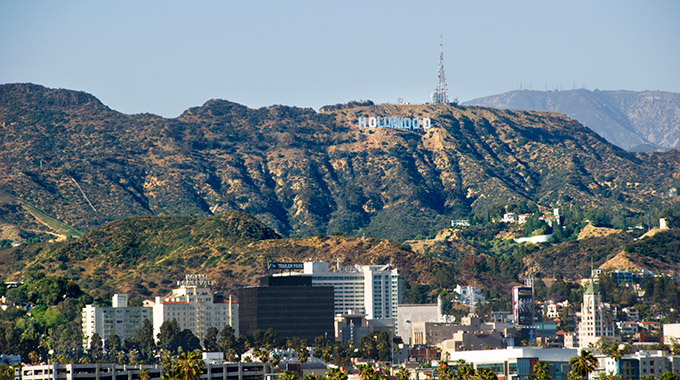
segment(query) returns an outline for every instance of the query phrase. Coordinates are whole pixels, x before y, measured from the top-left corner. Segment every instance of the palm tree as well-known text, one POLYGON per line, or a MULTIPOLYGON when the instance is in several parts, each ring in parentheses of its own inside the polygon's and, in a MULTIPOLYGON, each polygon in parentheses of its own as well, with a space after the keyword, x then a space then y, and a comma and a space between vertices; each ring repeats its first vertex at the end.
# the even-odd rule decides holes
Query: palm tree
POLYGON ((299 376, 297 372, 288 370, 286 370, 282 373, 281 378, 283 380, 299 380, 300 377, 299 376))
POLYGON ((327 374, 327 378, 330 380, 348 380, 348 373, 338 368, 332 368, 327 374))
POLYGON ((582 378, 585 378, 598 367, 598 363, 596 358, 588 351, 582 348, 580 355, 575 357, 571 358, 569 363, 572 368, 572 372, 582 378))
POLYGON ((377 372, 374 368, 367 364, 362 364, 358 366, 359 371, 359 375, 360 375, 362 380, 378 380, 378 376, 379 377, 377 372))
POLYGON ((533 368, 533 371, 536 376, 536 380, 550 380, 549 370, 546 362, 542 361, 538 360, 540 361, 537 361, 533 368))
POLYGON ((324 361, 329 363, 332 355, 332 347, 330 346, 325 346, 322 350, 321 352, 321 356, 324 361))
POLYGON ((186 352, 179 354, 175 361, 173 370, 172 371, 172 378, 176 380, 198 380, 201 375, 204 363, 199 353, 195 351, 186 353, 186 352))
POLYGON ((410 372, 407 368, 403 367, 396 373, 396 375, 398 380, 409 380, 410 378, 410 372))
POLYGON ((270 354, 269 350, 261 347, 257 347, 253 349, 253 355, 257 357, 263 364, 263 374, 267 373, 266 372, 266 366, 267 362, 269 362, 270 358, 270 354))
POLYGON ((477 372, 475 377, 478 379, 483 380, 498 380, 498 376, 493 370, 486 368, 482 368, 475 371, 477 372))
POLYGON ((470 380, 474 379, 476 375, 476 371, 475 370, 471 365, 467 364, 464 365, 459 367, 457 371, 456 376, 457 379, 466 380, 470 380))
POLYGON ((299 360, 301 364, 303 364, 307 361, 309 357, 309 353, 306 347, 302 346, 301 346, 297 348, 296 353, 299 360))
POLYGON ((455 379, 456 375, 452 369, 447 365, 446 361, 439 361, 439 367, 437 370, 437 377, 443 380, 451 380, 455 379))

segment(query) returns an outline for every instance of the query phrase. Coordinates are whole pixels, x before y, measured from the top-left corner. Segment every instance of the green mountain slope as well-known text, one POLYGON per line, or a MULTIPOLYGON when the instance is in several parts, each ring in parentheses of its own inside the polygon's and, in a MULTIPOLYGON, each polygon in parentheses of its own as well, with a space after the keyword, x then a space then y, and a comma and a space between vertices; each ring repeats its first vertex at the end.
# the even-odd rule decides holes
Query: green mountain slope
POLYGON ((266 275, 268 262, 283 262, 326 261, 343 265, 362 264, 393 264, 408 284, 406 298, 411 301, 425 302, 442 290, 448 291, 449 297, 456 284, 472 284, 489 291, 492 296, 508 300, 513 286, 530 274, 543 278, 550 278, 558 271, 568 279, 576 280, 589 275, 591 262, 597 268, 625 249, 627 265, 616 269, 641 268, 675 274, 680 264, 677 246, 680 230, 674 228, 643 239, 634 240, 636 235, 623 232, 604 237, 595 237, 538 248, 502 241, 499 234, 503 227, 499 224, 459 231, 430 242, 427 250, 422 246, 404 246, 382 239, 322 235, 305 238, 283 238, 255 218, 239 211, 207 217, 146 217, 126 219, 108 223, 91 231, 80 239, 53 243, 39 243, 0 250, 0 280, 23 280, 29 271, 43 271, 73 279, 94 296, 108 298, 110 293, 121 292, 148 297, 165 294, 186 274, 201 273, 215 281, 215 289, 232 295, 237 287, 256 284, 258 277, 266 275), (416 285, 421 287, 415 294, 416 285))
POLYGON ((174 120, 151 115, 126 115, 110 110, 90 95, 80 92, 50 89, 30 84, 0 85, 0 189, 52 217, 83 231, 123 217, 159 215, 185 215, 204 216, 235 210, 250 213, 283 236, 308 236, 335 232, 401 240, 428 235, 460 217, 487 217, 494 206, 529 200, 546 208, 575 202, 585 207, 607 206, 617 210, 643 211, 654 201, 668 201, 661 193, 678 184, 680 153, 634 155, 613 146, 571 119, 555 113, 502 111, 493 109, 447 105, 375 105, 359 102, 320 111, 281 106, 253 109, 218 99, 188 110, 174 120), (359 130, 357 119, 368 116, 431 117, 433 128, 426 132, 379 128, 359 130))
POLYGON ((136 295, 159 295, 173 287, 176 280, 183 279, 185 274, 196 273, 206 274, 216 282, 216 289, 228 292, 240 286, 257 284, 257 278, 266 274, 267 264, 274 261, 295 262, 314 260, 340 261, 343 265, 357 264, 380 264, 393 263, 408 281, 423 284, 431 282, 434 270, 443 265, 440 261, 427 258, 401 248, 395 243, 380 239, 333 236, 321 236, 299 239, 283 239, 271 229, 249 215, 237 211, 210 217, 146 217, 125 219, 109 223, 93 230, 80 239, 55 243, 43 243, 0 250, 0 267, 3 280, 19 280, 30 270, 45 271, 66 276, 78 281, 86 289, 99 296, 109 292, 126 292, 136 295))

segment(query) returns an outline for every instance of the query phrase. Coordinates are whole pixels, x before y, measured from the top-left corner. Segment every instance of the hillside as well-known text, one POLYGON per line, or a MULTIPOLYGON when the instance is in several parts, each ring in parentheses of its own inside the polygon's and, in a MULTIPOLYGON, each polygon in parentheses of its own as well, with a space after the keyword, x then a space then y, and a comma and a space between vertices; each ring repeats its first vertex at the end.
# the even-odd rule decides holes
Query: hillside
POLYGON ((0 85, 0 190, 12 197, 0 206, 15 211, 0 214, 0 222, 22 230, 71 236, 67 228, 82 232, 114 220, 136 216, 169 215, 207 216, 234 210, 251 214, 284 237, 301 237, 336 233, 403 240, 427 236, 448 225, 453 217, 491 218, 490 210, 512 202, 531 201, 546 209, 575 202, 584 207, 606 206, 612 209, 644 212, 652 202, 672 202, 679 198, 662 198, 669 188, 680 186, 680 152, 635 155, 617 148, 574 121, 556 113, 511 111, 450 105, 374 105, 369 102, 326 107, 321 111, 282 106, 252 109, 223 100, 211 100, 200 107, 190 108, 174 120, 147 114, 127 115, 110 110, 90 94, 26 84, 0 85), (359 129, 357 118, 369 116, 431 117, 433 128, 426 132, 380 128, 359 129), (22 204, 65 224, 60 233, 52 225, 38 222, 34 214, 16 209, 22 204))
POLYGON ((183 279, 185 274, 194 273, 206 274, 216 282, 216 289, 230 293, 237 287, 256 284, 258 277, 266 275, 268 262, 298 262, 313 260, 339 261, 342 265, 393 263, 408 282, 425 284, 432 282, 433 272, 442 267, 442 263, 405 250, 395 243, 379 239, 336 236, 320 236, 298 239, 283 239, 271 229, 249 215, 237 211, 210 217, 148 217, 125 219, 105 224, 76 240, 54 243, 43 243, 0 250, 0 269, 4 274, 2 280, 21 280, 27 271, 36 270, 63 275, 78 281, 83 288, 98 296, 111 292, 127 292, 134 295, 160 295, 172 288, 177 280, 183 279))
POLYGON ((592 237, 542 247, 514 244, 511 240, 502 238, 503 226, 498 224, 455 231, 445 230, 434 240, 399 245, 383 239, 320 235, 306 238, 283 238, 255 218, 241 212, 231 212, 209 217, 143 217, 120 220, 98 227, 79 239, 52 243, 39 243, 0 250, 0 281, 23 280, 29 271, 45 271, 75 280, 93 296, 107 298, 114 292, 124 292, 134 296, 150 297, 165 294, 186 274, 195 273, 207 274, 215 283, 215 289, 232 295, 237 287, 256 284, 258 278, 267 274, 267 263, 272 262, 300 262, 312 260, 338 262, 342 265, 361 264, 393 264, 407 283, 406 294, 412 289, 409 300, 425 302, 442 290, 452 291, 456 284, 473 284, 505 300, 509 299, 512 286, 520 284, 522 279, 530 274, 543 278, 550 278, 559 271, 566 279, 576 280, 588 275, 591 263, 596 267, 615 269, 642 268, 676 274, 680 264, 678 247, 680 228, 662 231, 651 237, 635 240, 636 234, 621 232, 607 236, 592 237), (627 255, 625 261, 611 259, 618 253, 627 255))
POLYGON ((631 91, 592 91, 581 89, 566 91, 515 91, 471 100, 464 104, 506 109, 548 111, 553 111, 562 113, 577 120, 584 125, 590 128, 610 142, 629 151, 653 151, 659 149, 680 149, 680 94, 658 91, 635 92, 631 91))

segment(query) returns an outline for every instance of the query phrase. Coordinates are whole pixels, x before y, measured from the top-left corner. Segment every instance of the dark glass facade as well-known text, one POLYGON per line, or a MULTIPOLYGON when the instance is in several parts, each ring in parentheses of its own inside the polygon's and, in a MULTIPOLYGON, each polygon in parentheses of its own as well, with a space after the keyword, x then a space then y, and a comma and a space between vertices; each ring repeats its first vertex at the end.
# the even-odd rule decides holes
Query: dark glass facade
POLYGON ((249 336, 257 329, 265 330, 271 327, 275 330, 279 339, 298 337, 311 343, 318 336, 323 336, 329 339, 334 339, 334 292, 332 286, 311 286, 311 278, 292 276, 288 277, 272 277, 260 282, 269 286, 250 287, 238 289, 239 315, 239 326, 241 334, 249 336))

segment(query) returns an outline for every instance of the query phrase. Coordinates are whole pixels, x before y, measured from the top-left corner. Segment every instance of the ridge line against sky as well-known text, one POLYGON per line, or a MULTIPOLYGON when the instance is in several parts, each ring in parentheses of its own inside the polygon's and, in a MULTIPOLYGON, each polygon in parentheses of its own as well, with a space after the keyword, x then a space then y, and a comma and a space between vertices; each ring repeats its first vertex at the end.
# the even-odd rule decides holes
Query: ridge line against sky
POLYGON ((87 91, 118 112, 131 113, 149 112, 171 118, 214 97, 256 107, 280 104, 318 109, 324 105, 364 99, 395 103, 399 97, 410 103, 425 103, 435 86, 440 32, 444 38, 444 58, 450 98, 463 101, 518 89, 521 85, 536 90, 581 88, 608 90, 656 90, 680 92, 680 2, 672 0, 632 1, 489 1, 367 2, 351 1, 330 3, 311 1, 270 2, 258 1, 102 1, 98 2, 26 0, 0 3, 0 83, 29 82, 51 87, 87 91))

